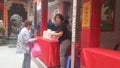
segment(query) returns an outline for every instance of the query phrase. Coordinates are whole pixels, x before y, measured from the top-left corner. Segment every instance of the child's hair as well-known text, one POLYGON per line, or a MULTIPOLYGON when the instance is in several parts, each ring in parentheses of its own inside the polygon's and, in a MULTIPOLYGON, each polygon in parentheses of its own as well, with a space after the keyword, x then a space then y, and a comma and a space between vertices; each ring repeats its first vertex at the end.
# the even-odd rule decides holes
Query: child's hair
POLYGON ((32 21, 26 20, 25 23, 24 27, 25 25, 25 27, 32 26, 32 21))

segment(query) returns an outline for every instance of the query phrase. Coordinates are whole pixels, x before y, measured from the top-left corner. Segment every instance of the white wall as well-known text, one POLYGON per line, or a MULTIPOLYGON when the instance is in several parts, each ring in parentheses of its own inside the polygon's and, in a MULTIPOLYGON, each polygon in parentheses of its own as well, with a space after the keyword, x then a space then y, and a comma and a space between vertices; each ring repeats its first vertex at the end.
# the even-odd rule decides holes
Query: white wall
POLYGON ((113 49, 116 44, 120 43, 120 0, 116 0, 116 6, 115 10, 116 8, 115 13, 115 27, 114 32, 101 32, 101 36, 100 39, 101 37, 100 41, 100 45, 101 47, 113 49))

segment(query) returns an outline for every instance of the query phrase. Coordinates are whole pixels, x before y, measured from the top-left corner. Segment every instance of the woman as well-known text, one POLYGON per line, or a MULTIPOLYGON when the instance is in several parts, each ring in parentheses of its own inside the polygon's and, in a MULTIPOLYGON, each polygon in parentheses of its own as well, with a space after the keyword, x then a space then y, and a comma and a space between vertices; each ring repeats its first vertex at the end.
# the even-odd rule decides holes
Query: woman
POLYGON ((66 56, 67 58, 66 54, 68 49, 70 45, 70 37, 69 36, 67 27, 64 23, 64 17, 60 14, 56 14, 55 19, 55 21, 57 24, 58 25, 56 29, 56 33, 52 35, 54 36, 58 36, 59 37, 60 47, 60 65, 61 67, 59 68, 66 68, 66 56))
POLYGON ((30 68, 31 58, 31 50, 29 45, 31 44, 29 43, 36 41, 34 40, 38 40, 34 38, 31 38, 30 33, 31 28, 32 30, 32 22, 30 21, 25 21, 25 25, 24 26, 21 30, 18 36, 17 45, 16 44, 17 48, 17 53, 22 54, 24 54, 24 58, 22 68, 30 68))

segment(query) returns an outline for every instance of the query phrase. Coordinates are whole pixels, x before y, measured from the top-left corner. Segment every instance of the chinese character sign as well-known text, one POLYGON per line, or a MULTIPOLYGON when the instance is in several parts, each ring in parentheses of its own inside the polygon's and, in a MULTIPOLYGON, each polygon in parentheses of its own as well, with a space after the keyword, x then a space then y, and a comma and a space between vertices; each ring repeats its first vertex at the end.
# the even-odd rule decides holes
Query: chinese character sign
POLYGON ((90 25, 90 1, 89 1, 83 4, 83 17, 82 22, 83 20, 82 24, 82 27, 89 27, 90 25))

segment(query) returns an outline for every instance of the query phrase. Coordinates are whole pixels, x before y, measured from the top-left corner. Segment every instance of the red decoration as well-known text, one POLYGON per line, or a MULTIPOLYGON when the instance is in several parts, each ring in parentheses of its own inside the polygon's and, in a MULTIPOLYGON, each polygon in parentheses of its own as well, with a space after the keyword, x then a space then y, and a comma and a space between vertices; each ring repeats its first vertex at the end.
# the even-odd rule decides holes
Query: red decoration
POLYGON ((3 4, 4 3, 0 2, 0 8, 3 8, 3 4))

